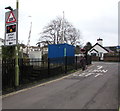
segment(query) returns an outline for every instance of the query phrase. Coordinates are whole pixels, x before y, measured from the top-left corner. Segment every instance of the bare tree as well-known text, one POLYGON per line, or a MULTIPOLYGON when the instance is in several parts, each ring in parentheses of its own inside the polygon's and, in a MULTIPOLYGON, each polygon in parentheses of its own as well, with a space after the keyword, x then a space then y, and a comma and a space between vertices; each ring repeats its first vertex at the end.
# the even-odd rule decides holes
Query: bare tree
POLYGON ((72 45, 74 45, 79 42, 80 42, 80 31, 74 27, 72 27, 74 26, 65 19, 62 19, 62 17, 57 17, 56 19, 51 21, 48 25, 44 27, 42 33, 41 32, 39 40, 40 42, 44 41, 44 43, 52 44, 56 44, 63 43, 64 40, 64 43, 68 43, 72 45))

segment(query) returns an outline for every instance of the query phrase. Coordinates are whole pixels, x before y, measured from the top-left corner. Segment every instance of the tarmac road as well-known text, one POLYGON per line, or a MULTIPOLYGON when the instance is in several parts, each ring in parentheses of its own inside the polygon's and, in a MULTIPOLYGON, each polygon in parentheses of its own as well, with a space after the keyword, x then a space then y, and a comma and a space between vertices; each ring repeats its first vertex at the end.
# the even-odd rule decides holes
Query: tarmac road
POLYGON ((96 62, 86 70, 82 72, 80 71, 74 73, 68 77, 40 86, 31 89, 9 96, 3 98, 3 109, 118 109, 118 63, 100 62, 96 62))

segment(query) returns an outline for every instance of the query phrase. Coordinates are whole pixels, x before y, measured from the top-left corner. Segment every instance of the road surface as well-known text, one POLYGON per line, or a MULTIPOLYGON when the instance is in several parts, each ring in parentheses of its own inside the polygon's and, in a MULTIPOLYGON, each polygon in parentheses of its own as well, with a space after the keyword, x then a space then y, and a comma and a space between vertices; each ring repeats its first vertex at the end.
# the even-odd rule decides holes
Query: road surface
POLYGON ((63 79, 58 80, 47 84, 30 89, 27 90, 13 95, 9 96, 3 98, 3 109, 117 109, 118 107, 118 63, 100 62, 96 62, 87 69, 88 70, 83 71, 79 71, 63 79))

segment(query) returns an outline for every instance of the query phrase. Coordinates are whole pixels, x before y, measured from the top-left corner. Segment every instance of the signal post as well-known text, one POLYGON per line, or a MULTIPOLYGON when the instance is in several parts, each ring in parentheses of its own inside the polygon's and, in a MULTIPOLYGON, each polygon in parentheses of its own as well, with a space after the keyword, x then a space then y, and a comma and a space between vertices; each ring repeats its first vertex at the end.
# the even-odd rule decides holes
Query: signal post
POLYGON ((16 8, 14 11, 10 6, 5 8, 5 9, 9 9, 11 11, 6 12, 5 15, 5 45, 8 46, 15 46, 15 87, 19 86, 19 72, 18 57, 18 0, 16 2, 16 8))

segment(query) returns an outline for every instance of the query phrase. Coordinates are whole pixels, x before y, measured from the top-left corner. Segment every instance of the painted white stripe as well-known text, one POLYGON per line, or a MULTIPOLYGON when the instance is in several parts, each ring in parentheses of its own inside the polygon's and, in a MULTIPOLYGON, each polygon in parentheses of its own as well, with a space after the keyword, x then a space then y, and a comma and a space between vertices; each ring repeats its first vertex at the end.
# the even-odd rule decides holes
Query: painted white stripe
POLYGON ((89 74, 85 75, 85 77, 89 76, 95 73, 87 73, 89 74))
POLYGON ((100 73, 99 73, 94 77, 97 77, 101 75, 104 75, 100 73))
POLYGON ((83 76, 87 74, 85 73, 81 73, 83 74, 79 74, 79 76, 83 76))
POLYGON ((73 76, 78 76, 78 74, 73 74, 73 76))
POLYGON ((105 73, 109 70, 101 70, 105 73))
POLYGON ((96 69, 100 69, 104 67, 102 66, 97 66, 98 68, 96 69))
POLYGON ((93 70, 92 69, 87 72, 92 72, 93 70))

